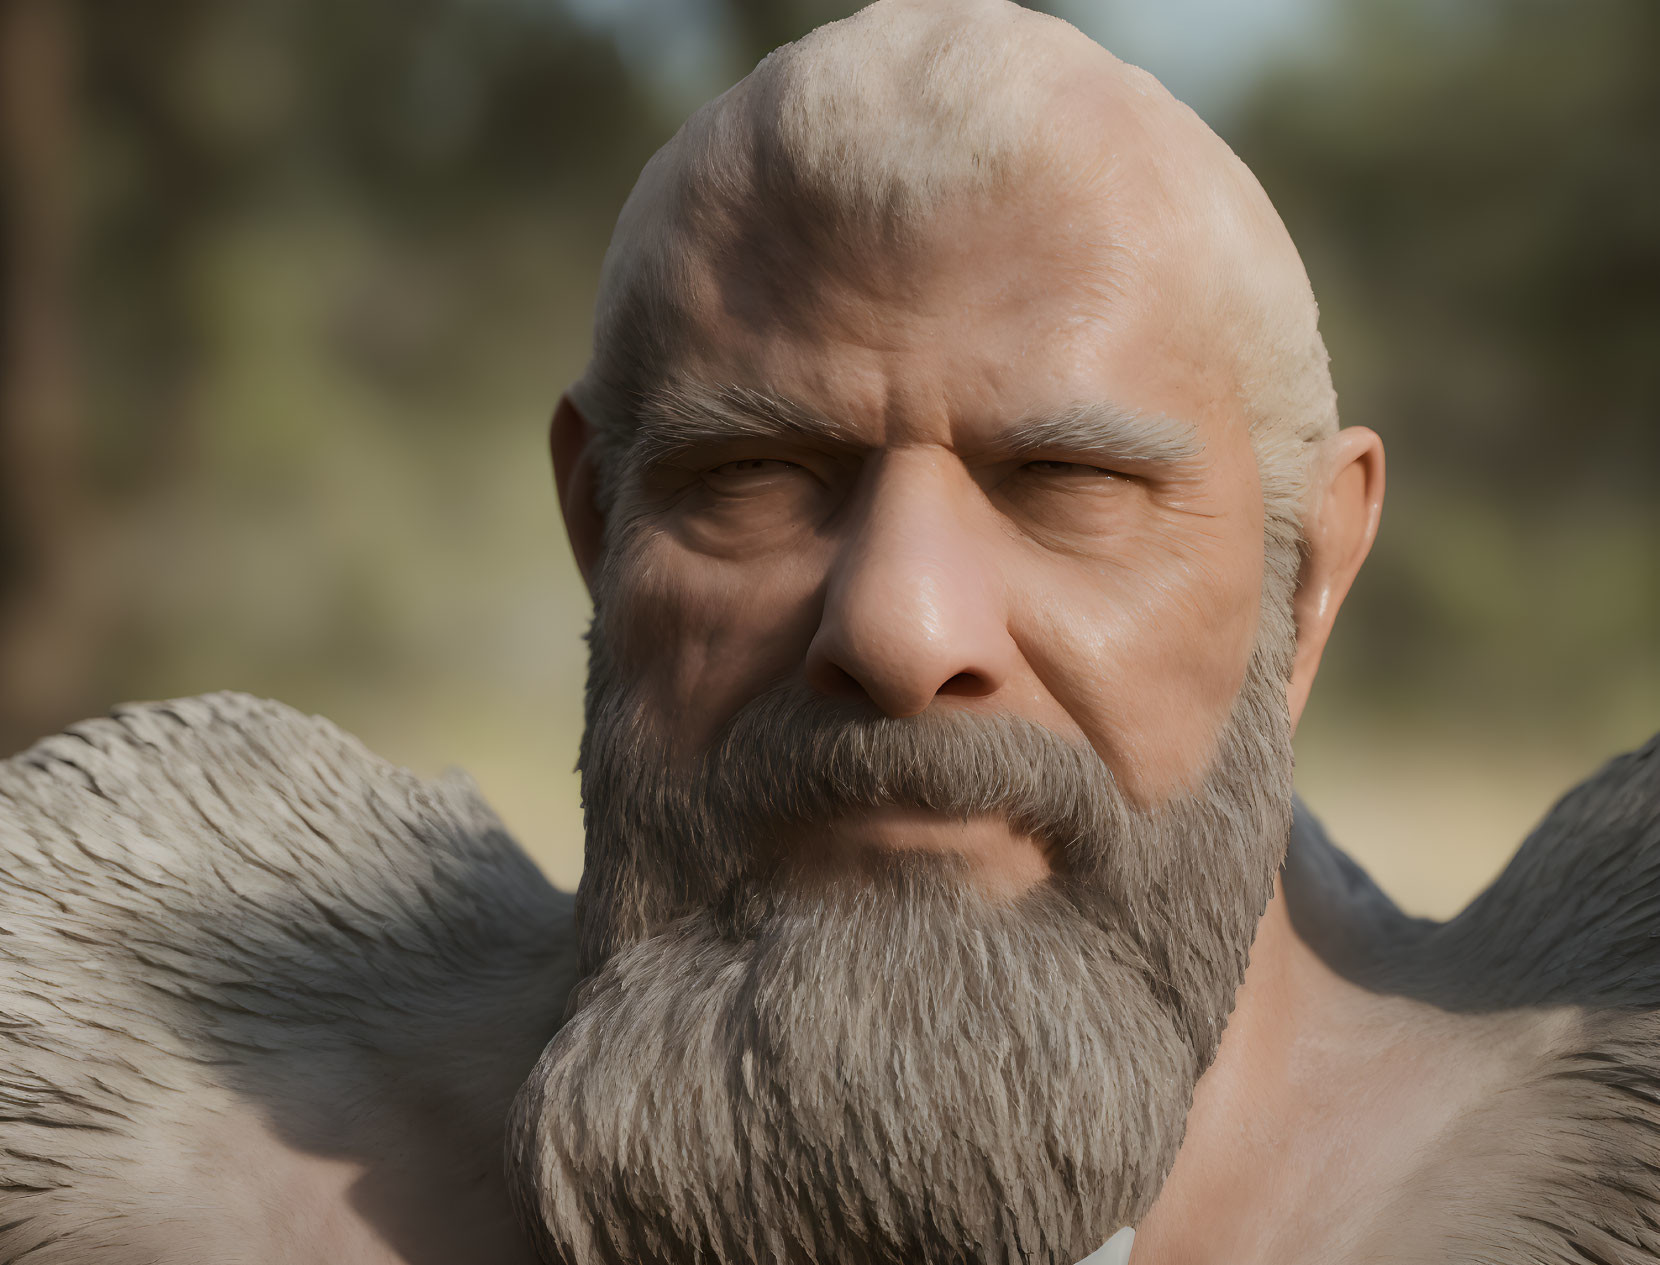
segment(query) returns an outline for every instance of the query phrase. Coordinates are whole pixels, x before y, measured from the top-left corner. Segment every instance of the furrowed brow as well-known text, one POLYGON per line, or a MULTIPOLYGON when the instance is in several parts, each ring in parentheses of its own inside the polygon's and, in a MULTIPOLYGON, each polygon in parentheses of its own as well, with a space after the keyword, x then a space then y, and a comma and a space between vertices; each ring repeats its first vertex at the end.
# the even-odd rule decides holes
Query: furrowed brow
POLYGON ((999 446, 1018 452, 1036 452, 1045 450, 1135 464, 1176 465, 1195 461, 1205 450, 1194 425, 1162 414, 1144 413, 1101 402, 1087 402, 1058 413, 1033 416, 1014 422, 999 439, 999 446))
POLYGON ((651 391, 642 401, 637 412, 633 447, 635 457, 644 467, 667 461, 695 448, 748 439, 781 439, 846 447, 851 439, 841 424, 808 411, 793 402, 753 388, 730 386, 714 388, 670 386, 651 391))

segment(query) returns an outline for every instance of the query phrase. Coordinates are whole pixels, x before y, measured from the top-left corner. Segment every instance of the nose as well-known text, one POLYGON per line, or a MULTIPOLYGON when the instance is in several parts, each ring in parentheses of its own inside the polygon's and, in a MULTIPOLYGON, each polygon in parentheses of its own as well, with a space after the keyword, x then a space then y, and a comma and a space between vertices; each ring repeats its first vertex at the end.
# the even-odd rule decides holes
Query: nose
POLYGON ((922 712, 940 696, 985 697, 1007 684, 1017 652, 1008 630, 1003 583, 982 535, 979 548, 972 521, 980 493, 970 477, 947 456, 920 453, 888 454, 848 528, 848 535, 827 580, 823 614, 808 650, 805 672, 810 686, 827 695, 866 698, 891 717, 908 717, 922 712))

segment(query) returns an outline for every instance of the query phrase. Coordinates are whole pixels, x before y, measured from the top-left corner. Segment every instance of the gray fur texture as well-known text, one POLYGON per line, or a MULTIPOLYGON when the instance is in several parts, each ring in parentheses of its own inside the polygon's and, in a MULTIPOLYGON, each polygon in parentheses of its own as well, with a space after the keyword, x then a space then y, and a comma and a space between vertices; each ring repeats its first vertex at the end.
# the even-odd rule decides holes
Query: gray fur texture
POLYGON ((253 1156, 217 1153, 213 1139, 272 1135, 275 1149, 361 1162, 369 1172, 352 1196, 410 1261, 431 1260, 399 1207, 406 1202, 396 1152, 415 1136, 396 1115, 422 1113, 447 1146, 446 1199, 506 1203, 499 1160, 506 1103, 555 1026, 573 975, 568 899, 555 893, 462 776, 428 783, 383 762, 328 723, 246 695, 224 694, 117 709, 0 763, 0 1262, 295 1261, 259 1221, 253 1156))
POLYGON ((1287 898, 1297 931, 1332 965, 1378 996, 1423 1005, 1469 1026, 1503 1015, 1560 1015, 1566 1031, 1537 1052, 1530 1071, 1450 1127, 1413 1179, 1392 1201, 1389 1254, 1356 1258, 1414 1262, 1446 1260, 1483 1265, 1649 1265, 1660 1260, 1660 739, 1659 734, 1640 749, 1617 757, 1555 804, 1492 885, 1445 924, 1403 916, 1300 806, 1285 868, 1287 898))

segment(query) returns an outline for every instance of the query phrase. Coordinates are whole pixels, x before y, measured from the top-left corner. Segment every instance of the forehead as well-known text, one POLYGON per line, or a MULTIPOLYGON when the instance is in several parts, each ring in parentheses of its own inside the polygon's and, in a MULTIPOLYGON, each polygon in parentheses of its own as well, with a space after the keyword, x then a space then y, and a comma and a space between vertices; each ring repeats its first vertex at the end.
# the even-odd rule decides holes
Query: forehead
POLYGON ((788 224, 708 226, 681 244, 685 284, 673 354, 660 368, 664 385, 763 390, 839 419, 871 444, 899 442, 931 427, 983 433, 1032 415, 1062 413, 1090 400, 1127 412, 1185 419, 1212 441, 1244 436, 1233 366, 1195 295, 1156 266, 1162 250, 1114 202, 1057 185, 988 203, 947 205, 905 240, 792 231, 788 224))

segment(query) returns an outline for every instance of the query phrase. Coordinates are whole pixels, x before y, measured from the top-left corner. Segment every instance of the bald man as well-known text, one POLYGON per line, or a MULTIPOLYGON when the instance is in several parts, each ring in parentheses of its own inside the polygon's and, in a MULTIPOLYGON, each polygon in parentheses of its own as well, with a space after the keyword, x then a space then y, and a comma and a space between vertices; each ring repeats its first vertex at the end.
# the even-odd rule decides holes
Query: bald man
POLYGON ((1655 1063, 1660 751, 1625 756, 1559 805, 1494 888, 1445 926, 1402 917, 1292 801, 1290 743, 1338 609, 1375 535, 1384 485, 1378 437, 1339 425, 1312 297, 1296 253, 1256 181, 1189 110, 1063 23, 996 1, 886 0, 775 53, 654 156, 624 209, 603 272, 592 362, 555 411, 551 447, 568 534, 596 604, 583 756, 588 858, 574 906, 548 888, 463 781, 429 785, 381 763, 325 723, 234 694, 124 709, 37 745, 0 771, 0 1257, 66 1262, 1097 1262, 1101 1264, 1652 1261, 1660 1236, 1660 1092, 1655 1063))

